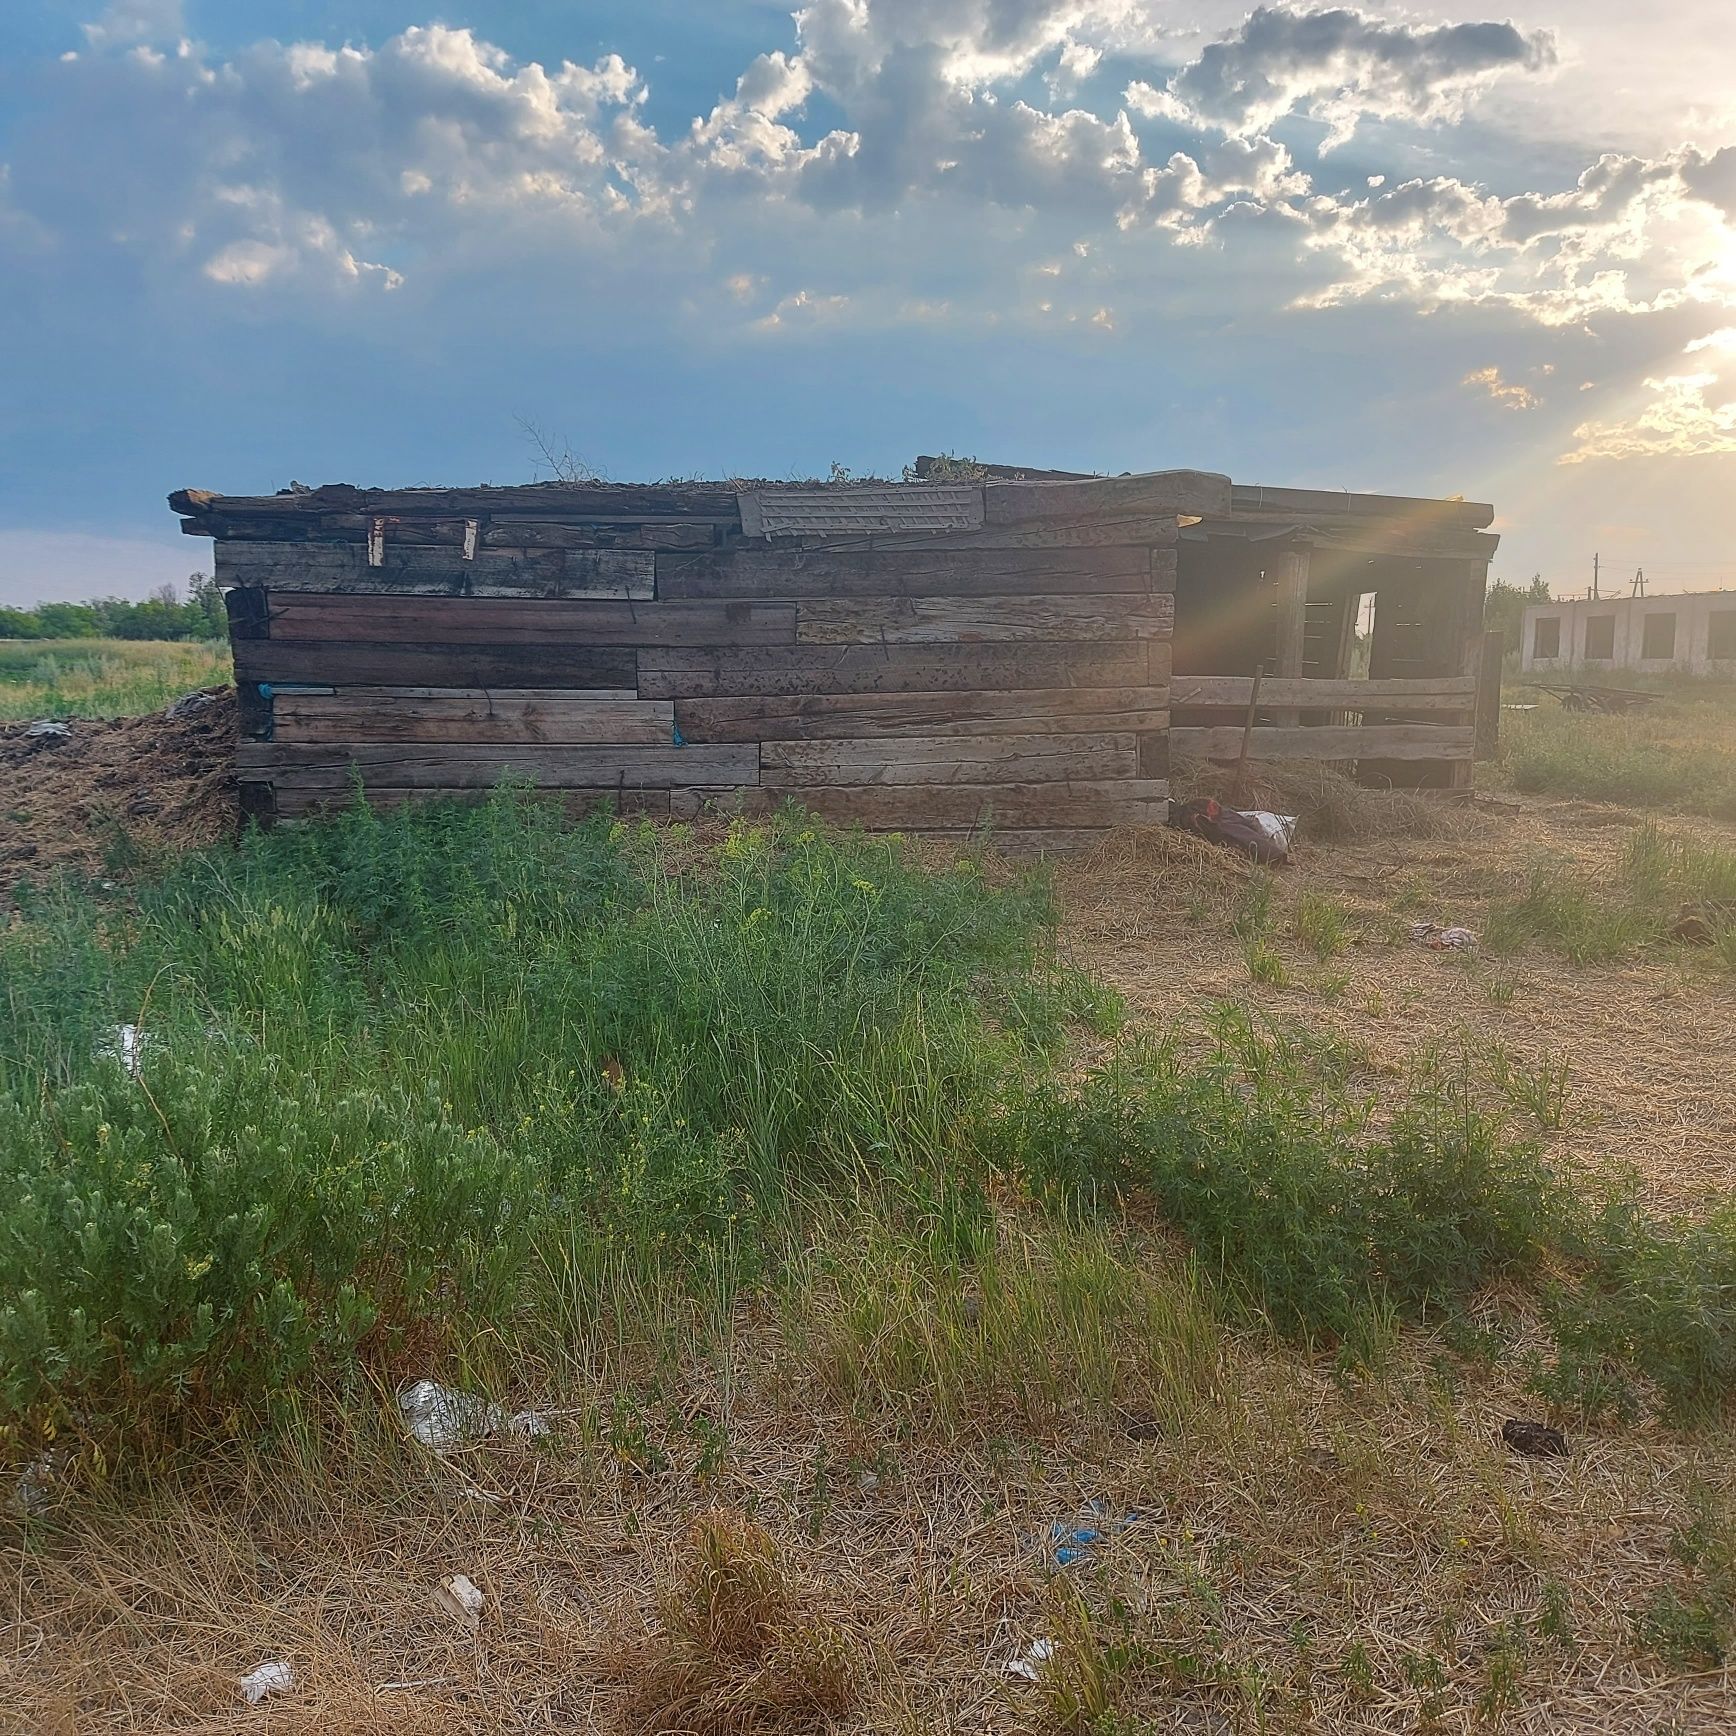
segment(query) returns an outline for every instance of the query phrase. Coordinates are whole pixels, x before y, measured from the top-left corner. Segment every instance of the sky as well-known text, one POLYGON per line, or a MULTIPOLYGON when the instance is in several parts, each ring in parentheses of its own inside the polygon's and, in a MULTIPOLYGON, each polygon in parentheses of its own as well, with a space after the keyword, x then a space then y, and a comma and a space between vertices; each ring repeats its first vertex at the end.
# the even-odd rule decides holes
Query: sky
POLYGON ((301 483, 511 483, 549 474, 531 430, 609 479, 891 473, 923 451, 1091 472, 1200 467, 1246 482, 1472 497, 1497 506, 1497 576, 1582 592, 1598 554, 1607 586, 1644 567, 1652 591, 1736 586, 1736 39, 1725 0, 1526 0, 1514 16, 1470 6, 1170 5, 1167 0, 454 0, 450 0, 5 0, 0 15, 0 603, 147 590, 210 564, 208 544, 181 536, 163 498, 177 486, 250 494, 301 483))

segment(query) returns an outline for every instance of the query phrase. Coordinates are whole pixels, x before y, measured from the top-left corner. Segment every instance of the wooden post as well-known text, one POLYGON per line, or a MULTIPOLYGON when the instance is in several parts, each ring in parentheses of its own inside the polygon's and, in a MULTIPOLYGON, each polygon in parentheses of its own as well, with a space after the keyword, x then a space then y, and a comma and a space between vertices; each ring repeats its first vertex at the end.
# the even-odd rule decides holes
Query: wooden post
MULTIPOLYGON (((1305 644, 1310 558, 1310 549, 1306 543, 1298 543, 1280 551, 1274 569, 1277 587, 1277 637, 1275 673, 1282 679, 1302 679, 1305 671, 1305 644)), ((1295 725, 1300 715, 1294 707, 1274 713, 1274 722, 1280 725, 1295 725)))
POLYGON ((1475 754, 1478 761, 1493 760, 1498 753, 1502 682, 1505 648, 1503 635, 1496 630, 1483 634, 1476 707, 1476 739, 1475 754))
POLYGON ((1239 807, 1245 799, 1245 778, 1251 743, 1251 736, 1255 724, 1265 666, 1264 661, 1256 667, 1232 785, 1232 804, 1239 807))

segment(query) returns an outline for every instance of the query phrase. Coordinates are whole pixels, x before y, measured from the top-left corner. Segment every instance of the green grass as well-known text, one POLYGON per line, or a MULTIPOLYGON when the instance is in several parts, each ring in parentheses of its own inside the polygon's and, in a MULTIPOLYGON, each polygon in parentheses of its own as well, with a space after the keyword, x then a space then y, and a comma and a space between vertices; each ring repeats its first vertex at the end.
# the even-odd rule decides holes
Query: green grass
MULTIPOLYGON (((795 816, 702 847, 683 831, 594 822, 572 831, 530 797, 503 790, 483 804, 342 815, 186 857, 129 887, 57 881, 30 893, 0 945, 0 1427, 17 1450, 58 1432, 138 1457, 357 1396, 373 1381, 434 1370, 580 1392, 631 1343, 656 1360, 697 1310, 726 1321, 741 1296, 784 1313, 805 1379, 870 1410, 888 1406, 950 1426, 984 1411, 1040 1422, 1076 1406, 1112 1404, 1174 1419, 1211 1390, 1225 1323, 1368 1349, 1396 1326, 1462 1315, 1495 1282, 1532 1295, 1562 1351, 1538 1376, 1591 1408, 1618 1390, 1690 1414, 1718 1407, 1736 1385, 1736 1218, 1726 1211, 1683 1225, 1582 1203, 1493 1108, 1471 1059, 1445 1059, 1376 1099, 1353 1051, 1223 1011, 1197 1041, 1117 1041, 1095 1072, 1072 1079, 1073 1037, 1115 1035, 1115 1001, 1054 963, 1051 898, 1041 877, 993 883, 976 860, 928 871, 891 839, 834 836, 795 816), (136 1075, 113 1052, 121 1023, 146 1033, 136 1075)), ((1648 843, 1633 870, 1672 884, 1720 884, 1721 865, 1648 843)), ((1537 1121, 1559 1120, 1567 1082, 1552 1075, 1503 1087, 1537 1121)), ((1272 921, 1258 886, 1241 915, 1255 942, 1272 921)))
POLYGON ((1736 691, 1707 684, 1675 685, 1656 706, 1619 716, 1567 712, 1545 697, 1533 713, 1504 713, 1500 760, 1505 779, 1519 792, 1634 805, 1736 820, 1736 691))
POLYGON ((1635 830, 1625 849, 1619 877, 1597 881, 1552 863, 1533 865, 1521 896, 1493 906, 1486 927, 1486 942, 1495 953, 1512 953, 1535 943, 1580 965, 1613 962, 1675 944, 1682 932, 1696 933, 1700 943, 1680 945, 1684 955, 1701 957, 1716 970, 1736 971, 1736 850, 1677 835, 1648 824, 1635 830))
POLYGON ((171 642, 75 639, 58 641, 0 641, 0 722, 46 718, 109 718, 152 712, 194 689, 227 683, 232 677, 228 645, 214 642, 171 642))

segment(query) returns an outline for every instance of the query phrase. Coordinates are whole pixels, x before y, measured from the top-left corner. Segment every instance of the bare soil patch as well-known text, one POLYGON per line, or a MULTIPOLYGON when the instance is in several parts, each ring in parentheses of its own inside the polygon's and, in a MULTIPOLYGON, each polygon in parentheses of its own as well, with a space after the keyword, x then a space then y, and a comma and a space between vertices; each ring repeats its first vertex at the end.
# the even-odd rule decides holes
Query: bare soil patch
POLYGON ((156 714, 118 719, 74 719, 67 724, 68 735, 29 736, 27 723, 0 725, 0 874, 8 884, 63 868, 95 872, 111 860, 118 842, 149 853, 198 847, 232 834, 237 821, 233 754, 237 725, 233 691, 224 689, 205 707, 179 719, 156 714))

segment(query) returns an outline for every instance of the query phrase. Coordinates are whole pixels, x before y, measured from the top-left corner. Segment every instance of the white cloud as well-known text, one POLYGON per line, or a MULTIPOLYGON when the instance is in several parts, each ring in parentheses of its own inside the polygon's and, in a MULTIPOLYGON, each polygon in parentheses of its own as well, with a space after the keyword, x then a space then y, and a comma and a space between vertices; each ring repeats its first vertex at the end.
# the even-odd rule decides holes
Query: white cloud
POLYGON ((1504 72, 1540 72, 1556 63, 1555 41, 1549 31, 1524 32, 1510 22, 1470 22, 1430 28, 1387 22, 1350 8, 1313 10, 1279 4, 1257 7, 1233 35, 1212 43, 1160 88, 1141 82, 1129 88, 1128 101, 1140 111, 1234 134, 1260 133, 1295 111, 1327 123, 1326 149, 1346 142, 1365 118, 1437 124, 1459 120, 1476 94, 1504 72))
POLYGON ((1468 372, 1461 383, 1466 386, 1482 388, 1496 404, 1515 410, 1528 410, 1536 407, 1540 401, 1535 393, 1522 384, 1506 380, 1497 366, 1491 365, 1468 372))
POLYGON ((1736 453, 1736 330, 1724 329, 1688 343, 1683 354, 1701 355, 1706 365, 1646 378, 1643 383, 1644 400, 1631 413, 1606 420, 1584 422, 1574 429, 1575 446, 1561 457, 1564 464, 1658 456, 1691 457, 1736 453))
POLYGON ((81 26, 82 34, 93 49, 180 41, 186 33, 182 0, 112 0, 97 19, 81 26))

